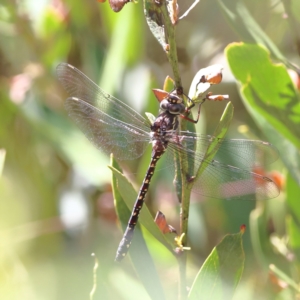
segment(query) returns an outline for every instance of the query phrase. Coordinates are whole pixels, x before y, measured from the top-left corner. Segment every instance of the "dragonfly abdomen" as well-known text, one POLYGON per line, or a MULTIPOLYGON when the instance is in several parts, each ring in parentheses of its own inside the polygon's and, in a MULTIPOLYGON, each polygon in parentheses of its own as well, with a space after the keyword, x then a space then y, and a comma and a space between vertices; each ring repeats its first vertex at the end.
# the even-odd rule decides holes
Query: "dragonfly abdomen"
POLYGON ((151 180, 154 173, 157 162, 163 153, 164 149, 162 152, 158 151, 153 154, 152 158, 141 187, 138 194, 134 207, 125 232, 117 250, 115 261, 121 261, 125 257, 127 253, 133 238, 134 233, 134 229, 138 220, 139 214, 141 209, 142 209, 149 186, 151 180))
POLYGON ((149 166, 145 177, 139 192, 130 218, 126 230, 120 243, 117 251, 115 260, 119 261, 123 259, 127 253, 132 240, 135 226, 138 220, 139 214, 142 207, 144 203, 145 197, 158 160, 167 148, 168 144, 168 131, 173 130, 177 127, 178 124, 177 115, 169 113, 167 110, 158 116, 153 123, 151 127, 151 131, 152 147, 153 147, 151 161, 149 166))

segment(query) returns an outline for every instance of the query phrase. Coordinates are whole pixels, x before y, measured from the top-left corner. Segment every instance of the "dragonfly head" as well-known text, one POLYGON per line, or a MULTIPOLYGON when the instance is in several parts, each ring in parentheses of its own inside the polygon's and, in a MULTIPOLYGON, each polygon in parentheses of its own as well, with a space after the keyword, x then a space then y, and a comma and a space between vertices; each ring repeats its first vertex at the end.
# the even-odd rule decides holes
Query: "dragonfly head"
POLYGON ((170 93, 170 94, 160 102, 160 107, 163 111, 167 111, 172 114, 178 115, 183 113, 185 111, 185 107, 181 98, 177 95, 173 93, 170 93))

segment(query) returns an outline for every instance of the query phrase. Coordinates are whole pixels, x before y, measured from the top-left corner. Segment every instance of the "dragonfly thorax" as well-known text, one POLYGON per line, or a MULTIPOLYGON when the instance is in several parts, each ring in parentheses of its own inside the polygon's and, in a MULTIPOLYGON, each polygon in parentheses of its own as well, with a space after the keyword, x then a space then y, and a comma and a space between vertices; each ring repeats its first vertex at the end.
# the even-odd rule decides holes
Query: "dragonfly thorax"
POLYGON ((153 150, 158 151, 165 151, 166 148, 170 137, 171 135, 167 133, 169 132, 177 129, 178 125, 178 118, 177 114, 173 114, 167 111, 166 111, 164 112, 163 112, 156 118, 151 127, 151 132, 150 134, 152 142, 153 150))

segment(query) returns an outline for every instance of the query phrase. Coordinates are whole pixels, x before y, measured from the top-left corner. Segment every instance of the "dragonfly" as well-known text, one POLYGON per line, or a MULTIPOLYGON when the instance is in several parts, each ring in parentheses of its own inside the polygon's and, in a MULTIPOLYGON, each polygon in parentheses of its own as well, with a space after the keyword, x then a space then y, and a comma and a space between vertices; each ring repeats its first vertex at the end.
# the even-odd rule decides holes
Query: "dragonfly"
POLYGON ((209 135, 205 135, 194 132, 178 130, 179 118, 186 112, 186 108, 181 98, 174 93, 169 93, 160 103, 160 114, 153 120, 144 117, 125 103, 105 92, 96 84, 78 69, 68 63, 62 63, 57 66, 57 76, 62 85, 69 95, 65 102, 65 107, 70 117, 97 148, 108 154, 113 153, 115 158, 119 160, 133 160, 142 156, 148 146, 152 144, 152 151, 149 166, 139 191, 126 229, 117 251, 115 260, 120 261, 126 256, 133 237, 135 227, 154 173, 157 163, 163 154, 169 157, 168 164, 174 164, 173 158, 177 158, 180 153, 183 159, 190 165, 189 172, 195 172, 204 164, 205 168, 201 175, 196 177, 191 174, 185 174, 189 178, 195 178, 192 193, 212 198, 229 199, 244 199, 244 195, 252 195, 261 199, 268 199, 278 197, 279 189, 275 182, 269 178, 254 171, 256 167, 265 163, 271 163, 277 159, 278 155, 277 149, 267 142, 257 140, 235 139, 222 139, 209 135), (205 155, 207 149, 214 142, 218 150, 213 159, 207 159, 205 155))

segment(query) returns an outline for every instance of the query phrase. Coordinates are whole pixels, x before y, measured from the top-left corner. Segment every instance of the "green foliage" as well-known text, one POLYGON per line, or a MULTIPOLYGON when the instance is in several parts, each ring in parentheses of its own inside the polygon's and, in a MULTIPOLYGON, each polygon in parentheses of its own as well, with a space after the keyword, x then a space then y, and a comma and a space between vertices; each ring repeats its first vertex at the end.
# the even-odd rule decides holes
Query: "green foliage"
POLYGON ((251 43, 261 44, 268 48, 274 57, 284 62, 288 62, 285 58, 267 35, 255 20, 247 8, 247 7, 243 1, 218 0, 223 12, 231 25, 242 40, 246 42, 251 43))
POLYGON ((239 233, 225 236, 221 242, 214 248, 200 269, 191 288, 188 299, 231 299, 237 286, 242 274, 244 266, 245 257, 242 244, 242 232, 239 233))
MULTIPOLYGON (((292 273, 295 265, 290 262, 292 254, 288 248, 298 251, 300 234, 299 227, 299 193, 300 179, 299 175, 300 159, 299 129, 300 117, 300 95, 288 73, 287 66, 292 66, 279 52, 258 26, 243 27, 252 37, 255 41, 263 43, 268 49, 258 44, 235 43, 228 46, 225 51, 232 72, 239 84, 239 91, 246 107, 253 118, 268 138, 277 148, 282 155, 281 157, 288 171, 286 183, 286 202, 287 206, 286 221, 286 235, 289 239, 288 243, 282 238, 278 238, 279 232, 270 240, 279 253, 285 258, 292 273), (285 65, 272 62, 269 51, 273 57, 281 60, 285 65)), ((259 262, 266 268, 275 258, 271 259, 265 255, 270 249, 269 235, 266 229, 268 218, 274 219, 276 229, 275 210, 268 213, 265 207, 261 206, 253 210, 250 216, 250 222, 251 236, 254 252, 259 262)), ((290 275, 271 264, 270 269, 276 277, 286 283, 290 291, 281 293, 282 299, 288 299, 299 292, 299 288, 290 275)), ((239 12, 240 17, 244 16, 242 23, 252 20, 244 6, 239 12)), ((300 265, 299 256, 295 255, 292 259, 296 265, 300 265)), ((232 23, 238 24, 236 19, 231 18, 232 23)), ((278 210, 283 215, 284 210, 278 210)), ((240 32, 246 41, 245 35, 240 32)))
MULTIPOLYGON (((229 102, 226 107, 221 118, 219 123, 213 134, 217 139, 209 145, 205 154, 207 161, 211 161, 214 157, 216 153, 218 150, 218 139, 220 139, 224 138, 226 134, 233 116, 233 110, 234 110, 233 106, 231 102, 229 102)), ((202 164, 199 168, 196 177, 200 176, 203 172, 206 166, 206 164, 202 164)))
MULTIPOLYGON (((113 160, 110 168, 113 173, 113 189, 116 209, 124 231, 125 231, 129 217, 130 217, 130 213, 135 202, 137 196, 136 192, 126 177, 120 171, 115 160, 113 160), (123 206, 125 202, 126 206, 123 206)), ((155 238, 166 246, 171 251, 171 247, 168 245, 168 241, 153 221, 153 217, 149 210, 146 207, 141 210, 140 217, 140 222, 155 238)))
POLYGON ((241 85, 241 95, 248 110, 252 116, 279 151, 286 154, 282 158, 290 172, 299 183, 300 181, 299 173, 300 161, 300 156, 298 149, 300 148, 299 137, 300 133, 299 129, 300 101, 300 97, 288 75, 286 68, 282 65, 275 65, 271 61, 267 50, 258 45, 244 44, 234 44, 227 47, 226 53, 233 73, 241 85))
POLYGON ((110 43, 104 65, 103 66, 103 75, 98 83, 106 92, 113 94, 117 84, 121 77, 125 67, 126 66, 134 64, 139 58, 143 50, 144 43, 142 29, 136 24, 141 24, 143 20, 142 15, 138 11, 138 7, 134 5, 127 15, 121 13, 119 18, 114 18, 114 23, 110 43), (105 76, 111 72, 111 70, 114 70, 114 81, 109 76, 105 76))
MULTIPOLYGON (((166 36, 162 30, 171 24, 154 23, 148 9, 155 1, 128 3, 118 15, 111 11, 109 4, 95 1, 23 1, 17 3, 5 0, 0 5, 0 148, 6 150, 0 154, 0 235, 1 241, 0 264, 0 299, 86 299, 93 287, 93 259, 89 256, 94 251, 100 264, 96 272, 93 299, 178 299, 178 282, 180 282, 183 300, 189 287, 190 298, 203 299, 220 297, 224 299, 237 299, 294 299, 299 296, 300 242, 300 215, 299 92, 290 79, 286 68, 300 71, 294 63, 299 39, 299 0, 283 1, 273 7, 271 1, 201 1, 185 19, 179 21, 166 36), (161 170, 153 178, 146 205, 142 209, 138 226, 129 253, 122 263, 114 263, 114 257, 121 235, 118 225, 125 226, 150 157, 149 151, 140 159, 122 164, 123 174, 114 160, 108 168, 108 158, 94 148, 68 119, 62 101, 67 97, 58 83, 54 71, 59 62, 68 62, 80 69, 104 89, 143 114, 148 111, 157 116, 159 105, 152 95, 151 88, 162 88, 164 78, 169 75, 175 79, 177 85, 181 81, 186 93, 197 70, 219 62, 227 42, 237 40, 229 25, 243 43, 229 45, 225 53, 235 80, 225 73, 224 82, 213 91, 229 94, 231 102, 228 106, 226 116, 214 135, 238 138, 244 135, 239 129, 241 125, 248 125, 247 137, 267 140, 278 148, 280 158, 274 167, 283 174, 285 180, 280 197, 271 201, 254 203, 224 202, 213 199, 204 200, 195 198, 190 213, 187 244, 192 250, 184 252, 187 277, 178 277, 185 272, 180 263, 181 258, 172 253, 174 246, 174 235, 164 236, 153 222, 153 214, 158 208, 164 212, 170 225, 179 228, 179 205, 172 189, 172 175, 162 162, 161 170), (241 233, 225 235, 236 231, 243 222, 249 224, 241 242, 241 233), (147 25, 156 25, 156 40, 147 25), (117 217, 113 208, 112 191, 116 201, 117 217), (245 272, 241 278, 245 248, 245 272), (240 89, 240 97, 236 93, 235 79, 240 89), (111 173, 113 177, 113 189, 109 188, 111 173), (217 284, 210 289, 211 279, 217 284), (289 19, 282 19, 285 12, 289 19)), ((213 133, 225 107, 222 103, 207 103, 201 109, 201 121, 207 129, 206 134, 213 133)), ((188 7, 188 1, 178 1, 182 14, 188 7)), ((160 13, 167 14, 167 10, 156 9, 160 13)))
POLYGON ((248 106, 255 110, 260 115, 283 136, 291 142, 298 148, 300 147, 299 137, 300 135, 300 97, 294 86, 292 81, 284 65, 276 65, 271 62, 268 51, 262 47, 251 44, 229 45, 226 52, 232 72, 241 85, 241 92, 248 106))
POLYGON ((2 175, 3 168, 4 164, 5 158, 6 153, 4 149, 1 149, 0 152, 0 175, 2 175))
POLYGON ((287 201, 287 205, 289 214, 286 217, 286 223, 287 231, 289 238, 289 244, 291 248, 298 253, 300 246, 300 225, 299 227, 300 219, 300 210, 299 203, 300 187, 297 183, 292 176, 288 175, 286 185, 287 201))

